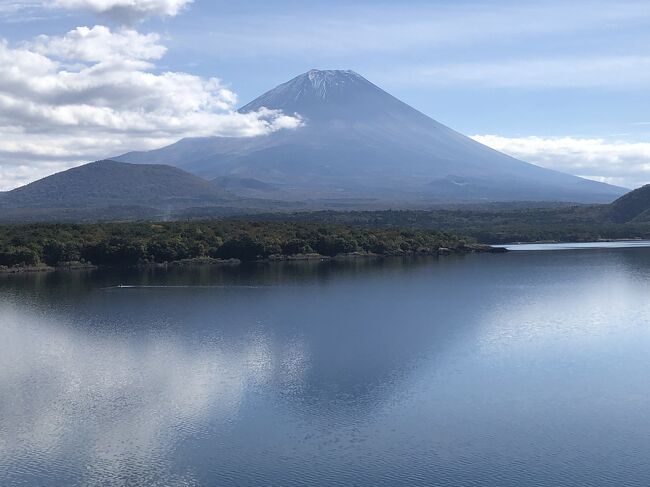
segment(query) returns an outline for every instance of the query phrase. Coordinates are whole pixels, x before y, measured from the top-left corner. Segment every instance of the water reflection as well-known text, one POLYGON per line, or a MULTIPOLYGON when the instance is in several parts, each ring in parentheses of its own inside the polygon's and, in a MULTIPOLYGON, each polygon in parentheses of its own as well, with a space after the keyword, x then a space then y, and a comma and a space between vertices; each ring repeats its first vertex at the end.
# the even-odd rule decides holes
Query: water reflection
POLYGON ((36 463, 57 461, 50 454, 58 455, 71 450, 84 453, 84 458, 75 458, 88 477, 82 484, 137 467, 138 472, 164 468, 159 462, 167 460, 177 435, 194 435, 205 422, 229 423, 234 420, 246 389, 273 382, 285 388, 300 388, 306 358, 299 340, 273 346, 263 333, 251 334, 234 343, 223 344, 218 340, 209 340, 192 347, 173 336, 163 334, 144 340, 116 333, 90 334, 78 333, 62 324, 51 320, 44 326, 41 316, 3 309, 2 340, 0 344, 0 388, 3 398, 0 402, 2 438, 13 440, 3 442, 0 457, 12 462, 4 468, 35 469, 36 463))
POLYGON ((650 365, 641 352, 649 343, 650 306, 647 302, 650 251, 623 251, 505 254, 430 259, 279 264, 238 268, 202 268, 144 272, 86 272, 12 276, 0 278, 0 477, 5 485, 302 485, 310 482, 331 485, 432 485, 518 485, 534 481, 540 485, 565 485, 560 472, 599 476, 602 486, 610 479, 594 461, 594 434, 606 434, 627 457, 616 460, 627 467, 629 478, 650 478, 634 460, 648 451, 630 431, 631 425, 645 422, 648 400, 634 395, 640 383, 623 377, 650 371, 650 365), (568 465, 554 464, 555 472, 544 470, 538 456, 558 452, 567 441, 579 451, 568 465), (614 397, 636 401, 626 416, 616 416, 614 397), (612 396, 605 401, 602 391, 606 384, 612 396), (155 287, 111 288, 118 284, 155 287), (605 426, 595 427, 595 413, 605 426), (576 392, 578 384, 592 392, 576 392), (552 402, 557 411, 544 410, 552 402))
POLYGON ((76 451, 72 457, 66 457, 63 473, 83 470, 82 485, 98 483, 107 478, 149 478, 143 485, 159 482, 192 483, 192 478, 174 471, 170 460, 179 439, 200 435, 203 427, 221 428, 238 421, 238 412, 247 390, 268 391, 298 412, 328 417, 317 409, 346 408, 359 415, 361 401, 367 408, 379 400, 366 397, 368 389, 384 383, 401 362, 399 348, 389 362, 376 355, 388 345, 380 333, 365 341, 361 334, 369 319, 378 319, 353 312, 360 303, 350 297, 336 300, 327 284, 334 274, 339 286, 357 286, 359 271, 368 279, 375 272, 400 274, 427 263, 415 261, 401 265, 355 261, 331 265, 282 265, 229 269, 201 268, 143 273, 79 272, 11 276, 3 280, 0 356, 1 430, 4 441, 0 455, 2 466, 10 478, 38 480, 40 469, 57 471, 57 456, 76 451), (129 289, 109 287, 118 282, 157 287, 129 289), (338 301, 336 306, 318 307, 322 299, 338 301))

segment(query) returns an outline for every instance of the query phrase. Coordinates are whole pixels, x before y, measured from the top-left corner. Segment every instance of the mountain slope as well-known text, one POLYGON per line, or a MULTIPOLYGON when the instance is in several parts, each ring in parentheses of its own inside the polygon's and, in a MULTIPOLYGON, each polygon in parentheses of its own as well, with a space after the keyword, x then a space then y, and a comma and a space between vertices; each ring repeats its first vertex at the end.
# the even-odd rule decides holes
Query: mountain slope
POLYGON ((634 221, 650 221, 650 185, 645 185, 622 196, 609 205, 606 210, 609 217, 615 221, 620 223, 634 221))
POLYGON ((8 209, 65 208, 77 209, 88 208, 104 208, 112 206, 143 206, 155 208, 176 208, 222 201, 231 197, 214 184, 174 167, 161 165, 136 165, 108 160, 91 163, 55 174, 0 195, 0 208, 8 209))
POLYGON ((491 149, 437 122, 387 93, 352 71, 326 71, 312 70, 266 93, 240 110, 245 113, 264 107, 300 114, 305 124, 294 130, 282 130, 269 135, 245 138, 212 137, 184 139, 170 146, 154 151, 129 153, 116 158, 124 162, 171 164, 205 178, 229 177, 252 178, 279 189, 273 197, 291 200, 374 200, 380 206, 472 201, 514 201, 518 200, 600 202, 609 202, 624 193, 624 189, 541 168, 515 159, 491 149))

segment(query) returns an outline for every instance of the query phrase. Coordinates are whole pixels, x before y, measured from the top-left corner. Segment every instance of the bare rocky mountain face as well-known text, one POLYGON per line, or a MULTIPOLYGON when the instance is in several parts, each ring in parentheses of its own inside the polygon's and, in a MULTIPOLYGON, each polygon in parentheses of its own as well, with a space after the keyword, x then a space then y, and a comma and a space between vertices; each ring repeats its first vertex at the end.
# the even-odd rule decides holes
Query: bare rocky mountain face
POLYGON ((228 182, 229 190, 242 196, 279 200, 323 202, 382 207, 489 201, 567 201, 587 203, 608 203, 624 193, 624 189, 528 164, 487 147, 439 123, 384 91, 353 71, 331 71, 311 70, 273 89, 242 108, 240 112, 251 112, 263 107, 300 115, 304 125, 294 130, 281 130, 269 135, 244 138, 217 137, 188 138, 158 150, 128 153, 115 158, 123 162, 173 165, 204 178, 228 182))

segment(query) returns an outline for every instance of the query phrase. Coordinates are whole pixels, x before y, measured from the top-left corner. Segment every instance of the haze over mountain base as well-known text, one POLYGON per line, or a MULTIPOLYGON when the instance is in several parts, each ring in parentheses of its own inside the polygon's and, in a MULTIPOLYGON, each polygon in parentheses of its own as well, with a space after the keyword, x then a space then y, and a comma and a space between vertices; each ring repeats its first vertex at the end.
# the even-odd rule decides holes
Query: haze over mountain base
POLYGON ((124 162, 174 165, 206 179, 229 177, 256 181, 259 186, 253 192, 248 188, 239 194, 281 200, 364 200, 404 206, 420 203, 450 203, 488 201, 566 201, 588 203, 606 203, 623 194, 624 189, 546 169, 523 162, 489 148, 439 123, 395 98, 352 71, 328 71, 312 70, 264 94, 239 110, 245 113, 267 108, 300 115, 305 123, 297 129, 278 131, 269 135, 245 138, 208 137, 184 139, 170 146, 147 152, 133 152, 114 158, 124 162))

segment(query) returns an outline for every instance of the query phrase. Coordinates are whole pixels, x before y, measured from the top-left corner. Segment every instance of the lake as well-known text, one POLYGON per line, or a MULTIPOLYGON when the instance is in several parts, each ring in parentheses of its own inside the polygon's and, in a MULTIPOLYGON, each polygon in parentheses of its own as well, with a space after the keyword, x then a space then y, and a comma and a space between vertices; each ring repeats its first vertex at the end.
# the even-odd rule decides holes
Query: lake
POLYGON ((424 258, 276 264, 138 272, 92 271, 0 276, 0 484, 4 486, 529 486, 650 486, 650 248, 609 249, 521 252, 424 258))
POLYGON ((617 240, 615 241, 577 242, 555 243, 518 243, 499 246, 514 251, 537 251, 560 250, 582 250, 605 249, 644 248, 650 247, 650 241, 646 240, 617 240))

